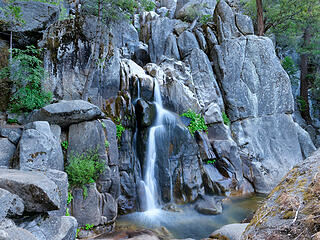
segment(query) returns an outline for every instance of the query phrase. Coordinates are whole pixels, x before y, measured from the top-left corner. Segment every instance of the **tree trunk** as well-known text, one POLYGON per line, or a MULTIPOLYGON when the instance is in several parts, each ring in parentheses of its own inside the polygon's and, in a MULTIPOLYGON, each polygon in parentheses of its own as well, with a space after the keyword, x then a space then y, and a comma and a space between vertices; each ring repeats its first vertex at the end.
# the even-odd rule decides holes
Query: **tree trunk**
MULTIPOLYGON (((300 66, 301 70, 300 79, 300 111, 302 116, 308 124, 311 124, 310 110, 308 98, 309 82, 309 69, 310 71, 309 64, 310 64, 309 59, 309 54, 305 53, 301 55, 301 61, 300 66)), ((311 34, 310 27, 306 27, 304 31, 303 40, 303 48, 307 47, 310 43, 311 39, 311 34)))
POLYGON ((258 36, 262 36, 264 35, 265 27, 264 19, 263 14, 263 5, 262 0, 256 0, 257 16, 257 24, 258 36))

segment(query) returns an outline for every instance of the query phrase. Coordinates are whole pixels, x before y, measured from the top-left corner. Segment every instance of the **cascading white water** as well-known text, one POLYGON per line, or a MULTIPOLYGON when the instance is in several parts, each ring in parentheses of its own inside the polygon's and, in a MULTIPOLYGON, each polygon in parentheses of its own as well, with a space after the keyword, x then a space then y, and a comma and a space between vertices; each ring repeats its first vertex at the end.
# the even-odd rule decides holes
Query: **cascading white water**
POLYGON ((146 168, 144 179, 146 195, 147 207, 147 212, 151 212, 149 211, 158 208, 158 202, 159 198, 157 190, 157 182, 155 176, 155 167, 157 158, 156 145, 157 140, 166 132, 165 124, 173 124, 175 121, 175 116, 168 111, 163 108, 160 90, 157 80, 155 80, 154 85, 154 103, 156 107, 156 118, 154 124, 149 131, 147 151, 146 168))

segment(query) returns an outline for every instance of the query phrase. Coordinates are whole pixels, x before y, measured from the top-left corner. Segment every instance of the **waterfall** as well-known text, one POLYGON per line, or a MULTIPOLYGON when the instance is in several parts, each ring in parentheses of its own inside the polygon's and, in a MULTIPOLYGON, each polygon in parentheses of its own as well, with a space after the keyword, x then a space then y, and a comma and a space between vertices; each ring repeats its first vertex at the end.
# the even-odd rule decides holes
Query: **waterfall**
POLYGON ((159 85, 155 78, 154 85, 154 103, 156 107, 156 117, 155 121, 153 125, 150 129, 148 138, 147 153, 146 163, 145 165, 146 169, 144 179, 144 183, 146 195, 147 207, 147 211, 159 208, 159 197, 157 185, 157 180, 155 176, 155 169, 157 158, 156 145, 157 147, 157 140, 160 140, 167 130, 165 126, 170 125, 175 123, 175 116, 168 111, 163 108, 160 90, 159 85))

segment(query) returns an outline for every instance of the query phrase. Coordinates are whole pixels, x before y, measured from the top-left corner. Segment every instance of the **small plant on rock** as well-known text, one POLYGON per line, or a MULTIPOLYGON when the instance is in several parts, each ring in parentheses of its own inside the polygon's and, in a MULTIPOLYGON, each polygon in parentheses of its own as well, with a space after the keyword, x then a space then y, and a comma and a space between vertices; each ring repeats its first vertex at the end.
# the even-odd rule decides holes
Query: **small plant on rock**
POLYGON ((108 149, 110 144, 108 140, 105 140, 105 148, 108 149))
POLYGON ((69 163, 65 169, 68 175, 68 179, 71 186, 75 186, 83 188, 84 192, 83 194, 85 198, 87 194, 87 189, 84 185, 95 182, 98 178, 100 174, 104 171, 105 167, 104 161, 100 158, 98 153, 96 148, 96 150, 89 150, 84 153, 80 154, 72 154, 69 159, 69 163))
POLYGON ((184 113, 180 115, 188 118, 192 120, 191 121, 188 127, 189 130, 192 135, 197 131, 202 131, 200 130, 207 131, 208 128, 205 123, 204 118, 200 115, 202 114, 197 114, 193 111, 191 110, 189 110, 185 113, 184 113))
POLYGON ((62 142, 61 145, 64 150, 67 150, 68 148, 68 141, 66 140, 62 142))
POLYGON ((89 230, 93 229, 94 225, 95 224, 86 224, 84 228, 85 230, 89 230))
POLYGON ((125 129, 122 125, 121 123, 120 123, 116 125, 116 135, 119 142, 120 142, 122 134, 125 130, 125 129))
POLYGON ((222 112, 222 116, 224 124, 228 126, 230 126, 230 120, 225 112, 222 112))

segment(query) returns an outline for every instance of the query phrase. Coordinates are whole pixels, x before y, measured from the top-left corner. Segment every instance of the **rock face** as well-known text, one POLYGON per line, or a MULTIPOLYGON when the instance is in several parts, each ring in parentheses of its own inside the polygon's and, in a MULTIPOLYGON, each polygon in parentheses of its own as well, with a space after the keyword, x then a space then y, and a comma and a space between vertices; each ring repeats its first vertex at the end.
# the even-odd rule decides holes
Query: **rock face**
POLYGON ((1 207, 0 212, 0 220, 1 222, 4 218, 17 215, 22 215, 22 214, 24 210, 24 204, 22 199, 18 196, 14 194, 12 194, 8 191, 3 189, 0 189, 0 203, 1 207))
POLYGON ((0 165, 1 167, 5 167, 9 168, 11 163, 10 161, 13 157, 16 149, 15 145, 10 142, 7 138, 0 138, 0 151, 1 149, 0 156, 0 165))
POLYGON ((318 200, 319 190, 319 182, 320 175, 319 171, 320 157, 320 152, 318 149, 314 154, 292 169, 272 191, 262 206, 258 209, 249 225, 246 229, 241 238, 242 240, 253 239, 261 240, 264 239, 290 239, 294 238, 305 239, 315 239, 314 237, 319 234, 319 230, 317 227, 319 223, 317 216, 318 212, 319 198, 318 200))
POLYGON ((52 132, 50 126, 48 122, 42 121, 37 122, 33 122, 25 126, 19 146, 19 160, 17 164, 16 162, 18 168, 22 170, 38 170, 45 171, 49 169, 64 170, 64 161, 61 147, 60 142, 60 136, 57 138, 52 132))
MULTIPOLYGON (((19 44, 24 46, 33 44, 40 40, 42 36, 42 31, 46 29, 49 25, 57 21, 59 17, 59 7, 51 4, 39 2, 28 2, 20 1, 22 2, 17 2, 15 6, 20 7, 22 19, 24 20, 25 24, 18 25, 13 23, 14 21, 9 18, 9 20, 2 12, 0 15, 1 20, 9 21, 8 27, 3 30, 7 31, 14 31, 13 35, 15 39, 19 44)), ((0 1, 1 5, 4 1, 0 1)))
POLYGON ((26 171, 12 170, 4 169, 0 169, 0 187, 10 192, 19 196, 23 200, 25 207, 25 211, 30 212, 44 212, 52 210, 58 210, 60 206, 60 201, 58 193, 57 185, 52 181, 41 173, 26 171))
POLYGON ((240 240, 241 238, 242 233, 244 232, 246 228, 249 224, 248 223, 238 224, 240 223, 236 223, 234 224, 230 224, 226 225, 219 229, 213 232, 210 236, 210 238, 215 239, 215 238, 218 239, 222 237, 223 236, 229 239, 230 240, 240 240))

